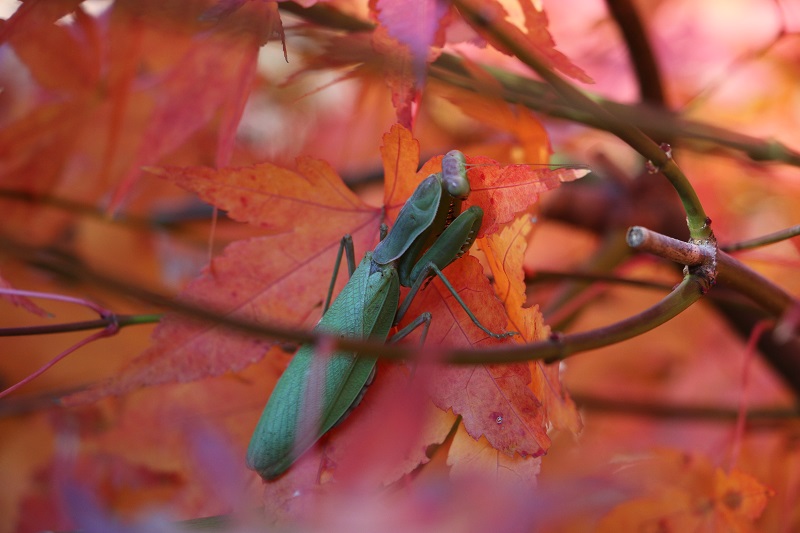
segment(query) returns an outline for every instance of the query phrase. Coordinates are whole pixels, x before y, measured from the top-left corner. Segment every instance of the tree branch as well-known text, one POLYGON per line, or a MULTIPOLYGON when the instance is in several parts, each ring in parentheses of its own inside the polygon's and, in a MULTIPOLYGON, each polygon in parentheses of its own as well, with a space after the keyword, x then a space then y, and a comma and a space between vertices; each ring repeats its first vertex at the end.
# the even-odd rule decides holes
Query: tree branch
MULTIPOLYGON (((23 260, 44 264, 53 271, 73 278, 85 280, 95 286, 137 298, 160 307, 178 312, 187 316, 221 325, 245 333, 303 344, 329 343, 331 351, 341 350, 359 352, 362 356, 396 360, 413 359, 418 352, 416 348, 367 340, 332 336, 324 333, 245 321, 213 312, 206 307, 197 306, 109 277, 75 261, 69 260, 63 256, 43 256, 40 250, 6 240, 0 240, 0 247, 23 260)), ((687 308, 701 297, 708 289, 707 283, 700 276, 688 275, 676 288, 659 303, 637 315, 605 327, 575 334, 555 335, 548 340, 522 345, 512 345, 486 350, 442 350, 443 361, 459 364, 509 363, 536 360, 556 361, 577 353, 606 346, 637 336, 666 322, 687 308)))
MULTIPOLYGON (((743 152, 755 161, 778 161, 800 167, 800 153, 793 151, 778 141, 759 139, 714 126, 684 119, 677 114, 652 105, 617 103, 593 94, 590 98, 606 110, 640 129, 653 139, 665 139, 678 138, 708 143, 743 152)), ((592 114, 576 108, 564 100, 546 84, 534 79, 510 73, 501 69, 485 66, 483 68, 500 83, 503 89, 502 97, 508 102, 522 105, 557 118, 562 118, 603 130, 606 124, 592 114)), ((322 27, 353 32, 371 31, 375 28, 374 24, 341 12, 325 4, 317 4, 309 8, 302 7, 294 2, 281 2, 279 6, 282 11, 286 11, 322 27)), ((462 59, 444 52, 430 65, 429 74, 433 79, 474 92, 480 88, 482 81, 472 78, 464 67, 462 59)))

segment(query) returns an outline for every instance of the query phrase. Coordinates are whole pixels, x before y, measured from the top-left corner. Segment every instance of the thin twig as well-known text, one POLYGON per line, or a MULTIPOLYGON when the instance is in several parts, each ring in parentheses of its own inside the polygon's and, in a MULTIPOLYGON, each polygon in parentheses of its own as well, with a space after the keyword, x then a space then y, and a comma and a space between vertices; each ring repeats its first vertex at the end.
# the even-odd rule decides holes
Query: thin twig
POLYGON ((604 283, 665 291, 669 291, 673 288, 673 284, 669 284, 641 279, 627 278, 613 275, 584 272, 565 272, 545 270, 536 270, 532 275, 525 280, 527 284, 533 284, 555 280, 583 281, 604 283))
MULTIPOLYGON (((580 408, 611 414, 684 421, 691 420, 726 423, 731 424, 737 422, 740 411, 733 407, 673 404, 668 404, 631 399, 609 398, 595 395, 572 392, 571 396, 580 408)), ((800 409, 796 408, 751 408, 744 413, 749 427, 755 424, 769 426, 781 422, 793 422, 800 418, 800 409)))
POLYGON ((672 238, 639 226, 629 228, 627 235, 627 241, 630 247, 636 250, 653 254, 686 266, 696 266, 714 260, 715 254, 714 248, 697 244, 689 243, 672 238))
POLYGON ((743 250, 756 248, 780 242, 800 235, 800 225, 796 225, 775 232, 747 240, 719 247, 727 253, 743 250))
POLYGON ((159 322, 163 315, 159 314, 129 315, 116 315, 112 314, 102 318, 91 320, 46 325, 11 327, 6 327, 0 328, 0 337, 26 336, 63 333, 89 330, 107 327, 110 323, 116 323, 120 328, 131 325, 140 325, 159 322))
POLYGON ((0 398, 7 396, 40 376, 60 361, 72 353, 96 340, 116 334, 119 329, 115 324, 109 324, 107 327, 88 336, 60 353, 34 372, 29 375, 20 381, 0 392, 0 398))

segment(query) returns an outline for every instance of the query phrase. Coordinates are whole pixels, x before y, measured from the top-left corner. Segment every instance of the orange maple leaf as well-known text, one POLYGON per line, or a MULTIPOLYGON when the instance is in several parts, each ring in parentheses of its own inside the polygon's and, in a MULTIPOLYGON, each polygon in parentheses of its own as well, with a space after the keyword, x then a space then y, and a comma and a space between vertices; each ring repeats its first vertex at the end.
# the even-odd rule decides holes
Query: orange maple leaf
POLYGON ((672 450, 660 450, 647 459, 642 461, 622 473, 633 482, 632 489, 643 496, 617 506, 600 523, 597 532, 655 530, 669 532, 738 532, 743 533, 757 531, 753 523, 762 513, 769 497, 775 493, 747 474, 734 470, 727 475, 722 469, 713 466, 708 458, 697 455, 690 455, 672 450))
MULTIPOLYGON (((344 233, 351 233, 357 250, 371 249, 377 241, 381 210, 366 205, 350 191, 327 163, 302 157, 294 171, 268 164, 218 170, 202 167, 170 167, 150 170, 182 187, 195 192, 204 200, 226 211, 229 217, 263 228, 266 235, 232 243, 183 292, 179 298, 223 315, 253 322, 270 322, 298 328, 314 313, 319 314, 340 240, 344 233)), ((134 360, 116 377, 96 391, 95 395, 118 394, 146 385, 190 381, 242 368, 260 359, 274 342, 268 339, 233 333, 218 325, 193 321, 169 314, 154 332, 153 346, 134 360)))
MULTIPOLYGON (((218 142, 216 164, 224 165, 230 157, 234 137, 253 78, 261 36, 252 32, 223 31, 229 27, 203 31, 187 11, 184 19, 172 19, 135 3, 114 3, 103 16, 91 17, 76 1, 64 0, 57 2, 27 2, 3 28, 2 35, 31 74, 30 79, 5 84, 3 95, 15 102, 15 112, 0 127, 0 187, 91 204, 111 198, 112 207, 120 204, 141 174, 141 165, 152 165, 186 143, 188 139, 220 118, 215 126, 218 142), (54 18, 68 10, 74 6, 74 23, 54 25, 54 18)), ((61 234, 70 215, 31 205, 3 201, 4 232, 22 236, 26 241, 51 239, 61 234), (32 227, 29 222, 35 216, 38 223, 32 227)), ((277 9, 272 3, 251 7, 266 25, 277 24, 277 9)))
MULTIPOLYGON (((474 325, 446 288, 436 280, 429 292, 418 297, 408 312, 412 317, 423 310, 428 310, 436 317, 427 337, 434 345, 486 347, 505 342, 524 342, 542 339, 545 331, 538 309, 522 309, 525 298, 522 265, 524 242, 514 239, 522 233, 520 227, 530 226, 529 217, 516 218, 531 209, 540 193, 585 175, 585 170, 562 169, 552 170, 524 165, 502 165, 486 157, 467 157, 468 171, 472 191, 466 204, 479 205, 486 215, 479 236, 479 245, 494 266, 495 288, 490 285, 477 261, 468 256, 444 270, 449 278, 463 281, 454 287, 484 326, 495 333, 510 329, 521 335, 503 340, 492 339, 474 325)), ((467 433, 476 439, 484 435, 494 448, 510 455, 541 456, 551 444, 546 432, 546 413, 558 417, 558 426, 578 431, 580 423, 575 406, 561 388, 556 369, 522 363, 514 365, 483 365, 472 367, 449 367, 441 369, 431 394, 437 407, 462 415, 467 433)))
MULTIPOLYGON (((496 0, 463 0, 471 11, 482 13, 483 19, 492 21, 492 25, 519 41, 532 48, 548 62, 550 67, 572 78, 585 83, 593 83, 592 79, 579 67, 574 64, 562 53, 556 49, 556 45, 547 28, 548 20, 545 12, 539 9, 529 0, 520 1, 525 20, 525 32, 506 20, 508 14, 504 6, 496 0)), ((480 25, 471 23, 476 32, 502 52, 511 55, 505 45, 496 39, 480 25)))
POLYGON ((459 428, 454 437, 449 452, 447 463, 451 468, 451 476, 456 479, 470 477, 496 480, 529 487, 536 486, 537 480, 541 465, 542 458, 524 458, 517 456, 509 456, 500 452, 483 437, 477 441, 465 432, 463 428, 459 428))

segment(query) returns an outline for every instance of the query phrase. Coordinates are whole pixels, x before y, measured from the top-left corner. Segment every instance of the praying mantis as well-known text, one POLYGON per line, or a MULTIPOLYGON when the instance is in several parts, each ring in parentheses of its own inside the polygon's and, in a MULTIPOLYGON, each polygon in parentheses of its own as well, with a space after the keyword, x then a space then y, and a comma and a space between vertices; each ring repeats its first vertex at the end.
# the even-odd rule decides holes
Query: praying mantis
MULTIPOLYGON (((351 278, 329 308, 333 282, 324 306, 324 314, 314 330, 346 337, 386 340, 391 329, 406 313, 412 300, 426 281, 433 276, 438 276, 474 323, 490 336, 497 338, 507 337, 514 332, 494 333, 482 326, 440 271, 467 252, 473 243, 481 226, 484 213, 480 207, 472 206, 461 213, 461 203, 470 193, 465 156, 455 149, 443 156, 441 172, 429 176, 421 182, 402 208, 392 229, 371 252, 367 252, 356 269, 352 240, 345 236, 340 243, 333 274, 335 280, 345 250, 351 278), (405 299, 400 305, 400 285, 411 288, 405 299)), ((336 351, 326 356, 318 356, 314 345, 306 344, 300 348, 278 381, 265 407, 251 439, 247 453, 247 465, 268 481, 280 476, 328 431, 346 417, 360 401, 375 372, 375 358, 361 358, 355 352, 336 351)), ((396 341, 422 325, 422 343, 431 321, 431 313, 423 313, 410 324, 396 333, 390 341, 396 341)))

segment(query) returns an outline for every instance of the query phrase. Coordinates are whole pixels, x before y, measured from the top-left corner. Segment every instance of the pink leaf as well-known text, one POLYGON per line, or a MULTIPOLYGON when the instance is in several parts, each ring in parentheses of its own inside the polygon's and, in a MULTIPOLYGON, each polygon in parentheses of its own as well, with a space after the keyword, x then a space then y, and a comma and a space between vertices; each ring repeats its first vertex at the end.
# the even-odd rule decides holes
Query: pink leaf
POLYGON ((418 82, 424 79, 425 69, 428 58, 429 49, 434 42, 441 20, 448 11, 449 3, 442 0, 419 0, 411 2, 404 0, 377 0, 378 20, 386 29, 389 35, 401 43, 407 45, 412 55, 415 75, 418 82))

